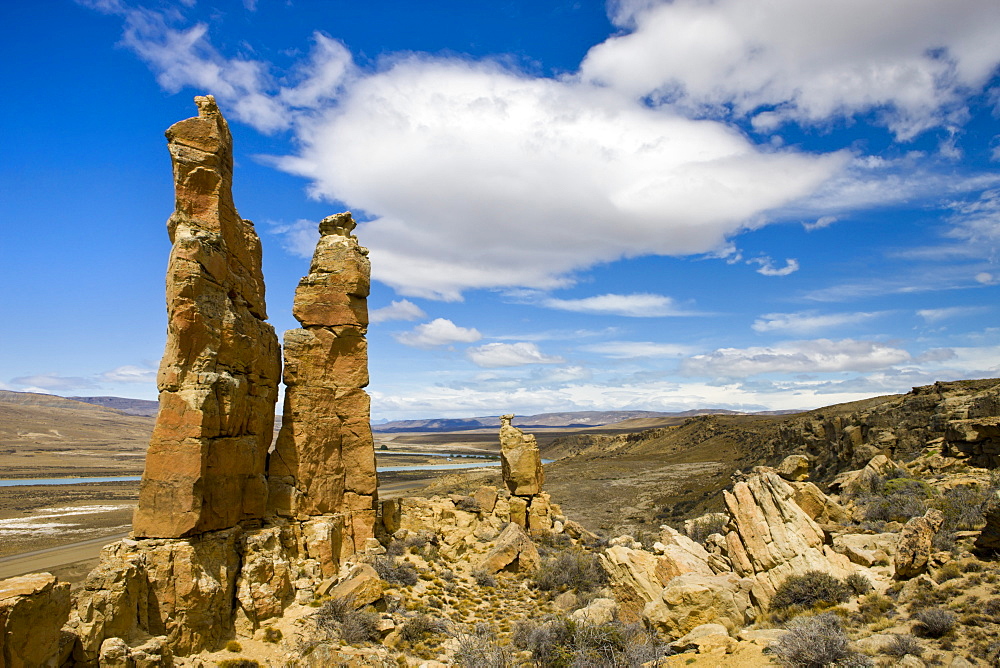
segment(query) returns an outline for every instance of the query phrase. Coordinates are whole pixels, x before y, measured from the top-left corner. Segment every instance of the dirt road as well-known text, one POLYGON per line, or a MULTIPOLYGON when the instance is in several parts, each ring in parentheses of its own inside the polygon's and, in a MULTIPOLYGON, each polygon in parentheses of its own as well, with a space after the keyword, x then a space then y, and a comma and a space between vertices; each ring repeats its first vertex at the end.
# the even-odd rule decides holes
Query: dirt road
POLYGON ((55 573, 80 570, 74 567, 83 562, 90 564, 98 558, 101 548, 128 535, 126 532, 77 542, 69 544, 0 558, 0 579, 21 575, 33 572, 46 571, 55 573))

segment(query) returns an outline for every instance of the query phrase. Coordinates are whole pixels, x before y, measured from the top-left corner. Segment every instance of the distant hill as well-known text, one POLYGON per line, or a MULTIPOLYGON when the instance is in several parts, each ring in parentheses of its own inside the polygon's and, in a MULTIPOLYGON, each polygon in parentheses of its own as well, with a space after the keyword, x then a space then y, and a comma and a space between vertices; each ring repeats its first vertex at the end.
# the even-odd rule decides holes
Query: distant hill
POLYGON ((72 400, 102 406, 120 411, 126 414, 150 417, 155 417, 158 410, 158 401, 152 400, 144 400, 110 396, 96 396, 94 397, 66 397, 72 400))
MULTIPOLYGON (((516 417, 513 423, 520 428, 580 428, 604 426, 629 421, 653 421, 671 418, 683 418, 711 414, 736 415, 740 412, 722 409, 700 409, 677 412, 633 411, 579 411, 546 413, 516 417)), ((371 425, 373 431, 382 433, 405 432, 447 432, 483 429, 494 429, 499 427, 499 416, 484 416, 478 417, 449 419, 439 418, 420 420, 400 420, 371 425)))

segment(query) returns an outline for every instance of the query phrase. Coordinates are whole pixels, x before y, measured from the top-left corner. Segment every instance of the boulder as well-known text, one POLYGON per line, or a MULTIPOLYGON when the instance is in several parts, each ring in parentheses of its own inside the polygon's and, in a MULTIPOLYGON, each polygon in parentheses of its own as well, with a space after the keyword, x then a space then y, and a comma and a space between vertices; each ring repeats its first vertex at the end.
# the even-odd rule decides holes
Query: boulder
POLYGON ((134 536, 153 538, 184 537, 232 527, 240 522, 265 517, 267 493, 266 462, 273 435, 274 408, 281 365, 278 343, 272 326, 266 322, 260 241, 251 222, 239 217, 231 195, 233 165, 231 133, 212 96, 196 97, 199 115, 172 125, 166 132, 174 171, 176 207, 167 224, 172 247, 167 270, 166 292, 168 323, 166 348, 158 371, 159 410, 147 454, 133 525, 134 536))
POLYGON ((69 616, 71 605, 69 584, 61 583, 50 573, 34 573, 0 581, 0 668, 32 668, 59 665, 61 628, 69 616))
POLYGON ((538 569, 541 563, 541 559, 536 547, 524 529, 518 524, 510 523, 496 539, 492 547, 477 566, 490 573, 494 573, 504 569, 522 572, 530 572, 538 569))
POLYGON ((570 618, 578 622, 596 625, 609 623, 616 618, 618 611, 618 605, 616 601, 612 599, 599 597, 594 599, 585 607, 577 610, 570 614, 570 618))
POLYGON ((904 526, 899 536, 894 559, 895 577, 899 579, 907 579, 912 578, 926 571, 932 550, 932 541, 935 535, 940 529, 944 521, 944 515, 938 509, 929 509, 924 516, 910 519, 904 526))
POLYGON ((775 470, 784 479, 788 481, 800 482, 807 480, 809 476, 810 464, 809 458, 804 455, 798 454, 785 457, 775 470))
POLYGON ((814 484, 810 482, 791 482, 794 491, 793 500, 811 519, 820 524, 830 524, 841 523, 849 521, 850 515, 846 509, 826 495, 814 484))
POLYGON ((679 639, 670 644, 675 652, 686 652, 693 651, 704 654, 725 654, 731 652, 737 642, 730 637, 728 629, 724 625, 713 623, 708 623, 696 627, 679 639))
POLYGON ((721 624, 730 635, 751 622, 755 613, 751 600, 751 589, 754 585, 753 579, 741 578, 733 573, 709 576, 698 573, 687 573, 672 579, 662 590, 659 599, 646 604, 642 616, 649 625, 670 637, 680 638, 702 624, 721 624))
POLYGON ((367 564, 359 564, 352 567, 344 579, 327 593, 333 599, 350 601, 355 608, 359 609, 372 604, 382 598, 385 590, 385 584, 373 567, 367 564))

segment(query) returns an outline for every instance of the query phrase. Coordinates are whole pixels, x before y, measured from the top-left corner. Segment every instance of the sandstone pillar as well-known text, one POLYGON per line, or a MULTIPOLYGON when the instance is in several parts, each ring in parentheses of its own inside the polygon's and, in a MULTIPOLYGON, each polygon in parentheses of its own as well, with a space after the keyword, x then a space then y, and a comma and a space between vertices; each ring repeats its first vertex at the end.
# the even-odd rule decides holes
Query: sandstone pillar
POLYGON ((363 388, 369 384, 366 335, 368 320, 367 304, 370 282, 370 264, 365 250, 351 232, 356 225, 349 212, 327 217, 319 224, 320 237, 308 274, 302 279, 296 291, 293 313, 303 327, 284 333, 284 380, 286 388, 282 426, 269 465, 270 507, 276 514, 301 518, 325 514, 340 514, 344 517, 343 552, 345 556, 363 547, 365 539, 374 535, 377 482, 373 439, 370 424, 370 400, 363 388))
POLYGON ((136 537, 184 537, 233 526, 242 520, 262 517, 266 511, 266 458, 273 434, 273 419, 280 365, 278 342, 272 327, 266 322, 260 241, 251 222, 239 217, 232 199, 232 141, 229 129, 212 96, 194 98, 200 115, 174 124, 166 133, 173 164, 177 208, 167 223, 172 245, 166 280, 168 331, 166 347, 158 375, 160 408, 149 448, 133 527, 136 537))
POLYGON ((501 426, 499 436, 501 447, 501 463, 503 480, 510 492, 516 496, 534 496, 541 493, 544 477, 540 454, 535 437, 525 433, 511 424, 514 414, 500 416, 501 426))

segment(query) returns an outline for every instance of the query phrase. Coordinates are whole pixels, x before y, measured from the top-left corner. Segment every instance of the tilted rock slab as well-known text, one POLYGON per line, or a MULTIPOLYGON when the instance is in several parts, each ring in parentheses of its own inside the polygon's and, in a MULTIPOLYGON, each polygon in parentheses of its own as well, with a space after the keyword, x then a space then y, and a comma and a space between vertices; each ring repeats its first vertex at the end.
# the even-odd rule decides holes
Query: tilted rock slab
POLYGON ((746 479, 735 483, 732 492, 724 491, 724 498, 735 530, 726 533, 726 554, 738 575, 752 578, 756 581, 751 593, 755 603, 763 609, 768 605, 777 587, 790 575, 801 575, 810 570, 819 570, 837 577, 844 577, 852 571, 849 560, 825 545, 823 531, 795 501, 793 488, 772 470, 761 467, 753 471, 746 479))
POLYGON ((241 521, 265 516, 267 489, 265 476, 266 456, 271 443, 280 364, 278 344, 273 328, 266 322, 260 241, 251 222, 240 218, 233 203, 231 191, 233 164, 231 134, 212 96, 195 98, 200 114, 171 126, 166 132, 174 170, 176 208, 167 225, 172 245, 166 283, 168 322, 167 343, 158 374, 159 412, 147 455, 133 529, 136 537, 178 538, 231 527, 241 521))
POLYGON ((286 332, 284 339, 284 380, 286 388, 282 426, 268 466, 271 509, 281 516, 304 517, 339 513, 344 519, 344 557, 362 549, 366 540, 374 536, 378 485, 373 438, 370 425, 370 400, 363 388, 369 383, 366 333, 368 322, 367 298, 370 285, 370 264, 366 251, 351 233, 356 224, 349 212, 327 217, 319 224, 320 237, 308 272, 296 290, 293 313, 303 327, 286 332))
POLYGON ((499 435, 501 447, 501 460, 502 476, 505 484, 511 493, 517 496, 533 496, 541 493, 544 480, 544 472, 536 440, 533 435, 527 435, 511 424, 514 414, 500 416, 501 424, 499 435))
POLYGON ((934 537, 944 523, 944 515, 940 510, 930 509, 921 517, 911 518, 904 526, 899 536, 894 557, 894 574, 897 579, 908 579, 916 576, 926 571, 929 564, 932 551, 932 542, 934 537))

